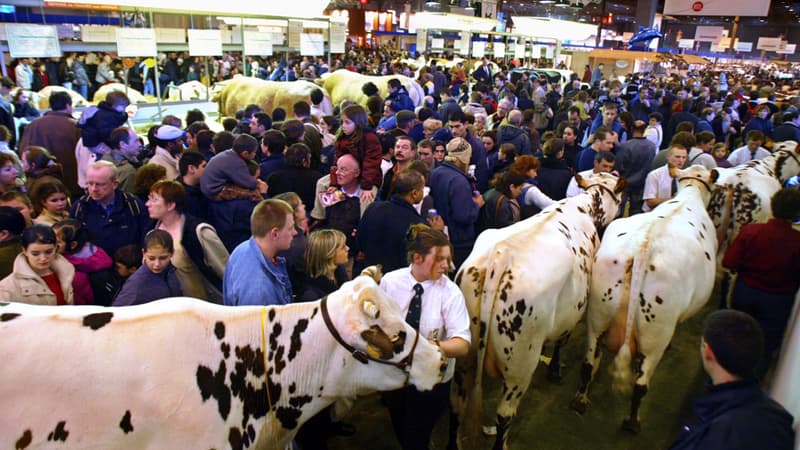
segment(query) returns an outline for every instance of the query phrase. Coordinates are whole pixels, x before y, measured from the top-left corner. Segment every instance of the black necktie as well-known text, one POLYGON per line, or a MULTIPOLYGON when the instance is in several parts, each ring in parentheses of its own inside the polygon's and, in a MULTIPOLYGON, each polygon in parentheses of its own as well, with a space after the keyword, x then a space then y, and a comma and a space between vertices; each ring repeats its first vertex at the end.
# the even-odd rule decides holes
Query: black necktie
POLYGON ((424 290, 421 284, 418 283, 414 285, 413 289, 415 293, 411 300, 406 318, 406 322, 410 325, 415 329, 419 329, 421 311, 421 307, 422 295, 424 290))
POLYGON ((672 178, 671 187, 671 197, 673 197, 676 195, 678 187, 676 178, 672 178))

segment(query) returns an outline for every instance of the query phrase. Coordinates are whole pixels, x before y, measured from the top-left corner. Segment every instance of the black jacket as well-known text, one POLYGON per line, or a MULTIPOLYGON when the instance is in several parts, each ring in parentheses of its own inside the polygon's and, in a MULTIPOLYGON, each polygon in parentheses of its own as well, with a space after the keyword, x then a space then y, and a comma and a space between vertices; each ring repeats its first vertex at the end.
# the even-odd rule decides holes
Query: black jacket
POLYGON ((697 401, 693 407, 698 420, 692 424, 685 426, 677 441, 671 447, 675 450, 691 449, 714 450, 756 449, 787 450, 793 448, 795 437, 792 427, 793 417, 780 405, 768 397, 755 381, 737 381, 709 387, 709 395, 697 401))
POLYGON ((424 219, 419 215, 412 205, 397 196, 392 196, 388 201, 380 202, 375 202, 367 208, 360 222, 357 236, 358 246, 364 252, 365 258, 364 265, 369 266, 381 263, 383 274, 407 266, 405 238, 410 225, 424 223, 424 219))
POLYGON ((566 195, 566 191, 572 176, 571 172, 565 162, 551 158, 543 158, 541 167, 537 172, 537 179, 538 185, 541 191, 552 199, 556 201, 563 199, 566 195))

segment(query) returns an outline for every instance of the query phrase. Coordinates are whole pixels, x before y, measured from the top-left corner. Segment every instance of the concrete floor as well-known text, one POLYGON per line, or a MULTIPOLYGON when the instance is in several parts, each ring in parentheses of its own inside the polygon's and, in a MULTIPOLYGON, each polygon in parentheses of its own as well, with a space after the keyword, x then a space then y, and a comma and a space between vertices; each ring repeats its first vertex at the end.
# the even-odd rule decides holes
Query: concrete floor
MULTIPOLYGON (((611 359, 607 354, 597 374, 596 380, 590 388, 591 403, 586 413, 581 416, 569 409, 568 405, 577 389, 579 382, 579 371, 586 345, 584 324, 580 323, 562 352, 563 380, 559 386, 546 381, 546 368, 540 364, 512 425, 510 437, 510 449, 585 450, 605 450, 666 449, 673 442, 683 423, 691 417, 691 406, 694 400, 704 394, 704 374, 700 363, 699 346, 703 318, 717 307, 719 301, 713 296, 704 310, 678 327, 670 347, 662 359, 651 381, 649 392, 643 401, 641 411, 642 431, 636 437, 622 431, 619 426, 629 410, 630 398, 616 396, 611 391, 608 369, 611 359)), ((386 409, 382 407, 377 394, 358 399, 346 421, 356 425, 357 435, 347 438, 339 437, 330 439, 329 445, 332 450, 368 449, 373 450, 398 450, 399 446, 394 436, 386 409)), ((493 424, 500 387, 498 380, 489 380, 485 387, 484 423, 493 424)), ((433 435, 433 448, 440 450, 446 448, 448 420, 445 415, 438 423, 433 435)), ((473 447, 483 449, 491 448, 495 438, 485 437, 473 447)))

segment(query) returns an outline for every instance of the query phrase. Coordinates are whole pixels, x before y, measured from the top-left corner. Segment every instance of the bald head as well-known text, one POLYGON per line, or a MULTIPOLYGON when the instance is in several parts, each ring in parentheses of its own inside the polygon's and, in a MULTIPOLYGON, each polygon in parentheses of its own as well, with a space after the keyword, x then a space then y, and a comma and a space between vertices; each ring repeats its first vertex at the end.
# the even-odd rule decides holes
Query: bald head
POLYGON ((522 122, 523 117, 522 112, 518 109, 514 109, 509 113, 508 118, 508 123, 514 126, 520 126, 522 122))

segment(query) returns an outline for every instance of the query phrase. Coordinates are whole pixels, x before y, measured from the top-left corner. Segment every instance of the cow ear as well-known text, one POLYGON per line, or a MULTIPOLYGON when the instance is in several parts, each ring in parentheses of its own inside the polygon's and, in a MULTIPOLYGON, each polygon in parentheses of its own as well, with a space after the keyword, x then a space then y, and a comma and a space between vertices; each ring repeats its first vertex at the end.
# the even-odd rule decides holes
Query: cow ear
POLYGON ((617 181, 614 191, 615 193, 619 193, 623 192, 626 188, 628 184, 627 179, 624 177, 620 177, 617 181))
POLYGON ((716 169, 712 169, 710 175, 710 181, 711 183, 715 183, 719 177, 719 173, 716 169))
POLYGON ((378 264, 378 265, 369 266, 362 270, 361 274, 359 275, 371 277, 376 283, 379 283, 383 275, 382 269, 382 265, 378 264))
POLYGON ((668 169, 669 176, 672 178, 675 178, 679 176, 678 170, 676 167, 670 166, 668 169))
POLYGON ((588 186, 588 184, 584 178, 578 173, 575 174, 575 179, 579 187, 585 190, 588 186))
POLYGON ((362 302, 362 310, 366 315, 372 319, 378 319, 380 315, 380 310, 376 304, 372 300, 368 299, 364 299, 362 302))

